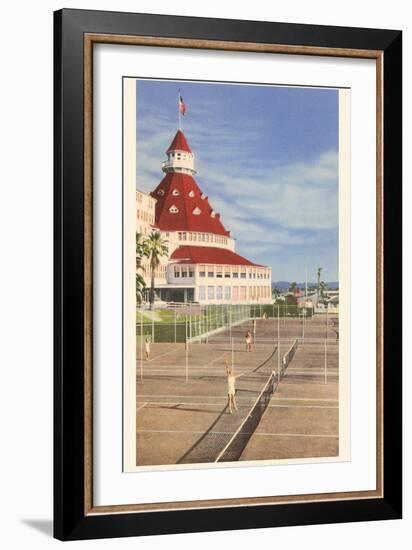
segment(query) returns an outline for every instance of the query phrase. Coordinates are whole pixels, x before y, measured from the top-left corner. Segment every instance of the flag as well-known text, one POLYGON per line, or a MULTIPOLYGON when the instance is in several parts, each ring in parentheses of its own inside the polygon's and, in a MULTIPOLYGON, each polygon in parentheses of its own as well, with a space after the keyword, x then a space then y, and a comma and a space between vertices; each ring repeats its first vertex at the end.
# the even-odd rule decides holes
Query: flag
POLYGON ((186 112, 186 106, 181 95, 179 93, 179 110, 184 116, 186 112))

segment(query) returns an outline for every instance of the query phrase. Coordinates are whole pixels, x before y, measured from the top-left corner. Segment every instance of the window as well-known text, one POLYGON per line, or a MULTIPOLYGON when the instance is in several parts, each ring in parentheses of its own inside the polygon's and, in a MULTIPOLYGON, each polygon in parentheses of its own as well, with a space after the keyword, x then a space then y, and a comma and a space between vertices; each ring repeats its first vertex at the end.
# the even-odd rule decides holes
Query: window
POLYGON ((216 212, 215 214, 214 210, 212 210, 210 216, 211 214, 212 219, 213 218, 216 216, 216 212))
POLYGON ((178 208, 174 205, 173 205, 169 208, 169 212, 174 214, 179 212, 178 208))
POLYGON ((180 232, 178 232, 178 240, 182 240, 182 233, 180 232))
POLYGON ((191 190, 188 195, 189 197, 193 198, 195 196, 195 192, 192 190, 191 190))
POLYGON ((199 276, 201 277, 205 277, 206 275, 206 266, 204 265, 200 265, 199 268, 199 276))
POLYGON ((181 274, 182 278, 186 278, 187 276, 187 269, 186 267, 182 267, 182 269, 181 274))
POLYGON ((223 276, 222 267, 220 266, 219 265, 216 269, 216 277, 218 278, 222 278, 223 276))
POLYGON ((180 267, 175 266, 174 269, 174 276, 175 278, 179 278, 180 276, 180 267))
POLYGON ((229 266, 225 266, 224 271, 224 277, 226 278, 230 278, 231 274, 230 276, 230 268, 229 266))
POLYGON ((223 289, 222 286, 217 286, 216 289, 216 298, 217 300, 221 300, 222 298, 223 289))
POLYGON ((240 289, 240 300, 245 301, 246 301, 246 286, 241 286, 240 289))
POLYGON ((232 288, 232 300, 234 301, 238 300, 238 292, 239 288, 235 286, 233 287, 232 288))
POLYGON ((164 191, 163 189, 159 189, 157 193, 159 196, 164 196, 164 191))
POLYGON ((173 189, 172 194, 174 196, 179 196, 180 194, 178 190, 179 189, 173 189))
POLYGON ((214 267, 212 266, 208 266, 208 277, 212 277, 213 279, 214 275, 214 267))
POLYGON ((188 233, 184 232, 182 234, 182 240, 185 241, 187 240, 187 234, 188 233))
POLYGON ((204 200, 205 200, 206 197, 205 194, 202 193, 201 195, 201 199, 204 200))
POLYGON ((200 208, 197 207, 191 212, 195 215, 200 215, 201 213, 201 212, 200 208))
POLYGON ((231 288, 230 286, 226 286, 225 288, 224 286, 224 297, 226 300, 230 300, 231 296, 231 288))
POLYGON ((205 300, 206 298, 206 287, 204 286, 199 286, 199 300, 205 300))
POLYGON ((232 277, 234 278, 238 278, 239 276, 238 272, 234 270, 232 272, 232 277))
POLYGON ((208 300, 213 300, 214 298, 214 287, 212 286, 208 286, 208 300))
POLYGON ((189 267, 189 277, 194 277, 194 274, 193 267, 189 267))
POLYGON ((240 270, 241 271, 240 276, 242 279, 246 279, 246 269, 245 267, 241 267, 240 270))

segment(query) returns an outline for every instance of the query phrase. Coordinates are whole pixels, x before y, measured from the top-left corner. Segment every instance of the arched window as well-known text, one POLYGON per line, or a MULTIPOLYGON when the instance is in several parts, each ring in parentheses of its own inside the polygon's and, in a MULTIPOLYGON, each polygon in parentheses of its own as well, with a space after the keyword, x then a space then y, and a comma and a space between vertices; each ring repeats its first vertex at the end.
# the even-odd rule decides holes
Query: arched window
POLYGON ((210 215, 211 215, 212 218, 215 218, 216 214, 214 210, 212 210, 210 215))
POLYGON ((189 195, 189 197, 193 198, 195 196, 195 192, 192 190, 191 190, 188 195, 189 195))
POLYGON ((201 195, 201 199, 204 200, 205 200, 206 196, 203 192, 201 195))
POLYGON ((159 196, 163 196, 164 195, 164 191, 163 189, 159 189, 157 193, 159 196))
POLYGON ((200 208, 197 207, 191 212, 195 215, 200 215, 201 213, 201 212, 200 208))
POLYGON ((179 196, 180 194, 178 190, 179 189, 173 189, 172 194, 174 196, 179 196))
POLYGON ((174 214, 179 212, 178 208, 174 205, 173 205, 169 208, 169 212, 174 214))

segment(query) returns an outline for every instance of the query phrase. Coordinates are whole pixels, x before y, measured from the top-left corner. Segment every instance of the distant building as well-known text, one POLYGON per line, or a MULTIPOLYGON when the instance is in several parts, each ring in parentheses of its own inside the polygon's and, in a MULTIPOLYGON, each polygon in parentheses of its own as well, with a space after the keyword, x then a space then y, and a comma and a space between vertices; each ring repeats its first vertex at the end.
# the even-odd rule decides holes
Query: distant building
MULTIPOLYGON (((272 303, 271 268, 253 262, 235 252, 235 241, 230 232, 223 225, 219 214, 212 208, 206 195, 199 187, 195 180, 194 156, 183 133, 179 128, 166 152, 167 160, 161 165, 165 175, 159 184, 150 195, 137 191, 136 201, 137 211, 137 231, 146 236, 154 229, 160 231, 164 239, 168 242, 169 256, 164 258, 156 273, 155 284, 156 299, 169 302, 198 302, 203 304, 236 303, 272 303)), ((148 265, 144 264, 146 282, 150 287, 150 271, 148 265)))

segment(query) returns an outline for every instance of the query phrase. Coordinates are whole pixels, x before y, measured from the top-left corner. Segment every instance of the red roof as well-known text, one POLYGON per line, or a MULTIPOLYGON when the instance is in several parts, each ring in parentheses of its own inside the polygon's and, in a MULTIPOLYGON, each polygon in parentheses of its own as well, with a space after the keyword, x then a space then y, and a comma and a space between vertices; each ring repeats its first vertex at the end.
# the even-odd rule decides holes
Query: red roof
POLYGON ((181 246, 175 250, 171 256, 171 260, 178 260, 177 263, 182 264, 201 264, 236 265, 245 265, 262 267, 237 254, 230 250, 215 247, 181 246))
POLYGON ((169 172, 151 194, 157 200, 155 214, 155 224, 161 231, 189 231, 211 233, 227 236, 231 234, 225 228, 220 220, 220 215, 214 212, 207 198, 202 192, 194 179, 191 175, 184 173, 169 172), (174 213, 169 211, 171 207, 176 207, 178 211, 174 213))
POLYGON ((182 131, 178 130, 172 142, 166 152, 167 154, 171 151, 178 150, 187 152, 192 153, 192 152, 182 131))

